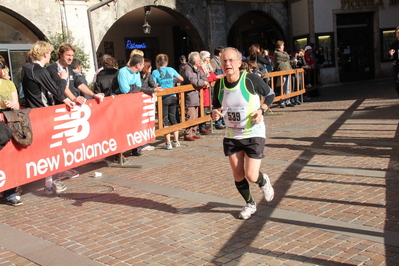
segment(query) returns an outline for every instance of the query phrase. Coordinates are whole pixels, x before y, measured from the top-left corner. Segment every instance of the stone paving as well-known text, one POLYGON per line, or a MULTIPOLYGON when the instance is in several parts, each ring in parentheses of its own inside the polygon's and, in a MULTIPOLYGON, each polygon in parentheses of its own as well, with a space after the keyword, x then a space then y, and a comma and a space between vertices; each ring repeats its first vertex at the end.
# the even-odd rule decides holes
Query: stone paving
POLYGON ((244 203, 234 185, 227 159, 222 154, 222 131, 218 130, 194 142, 181 141, 182 147, 170 151, 162 149, 163 139, 159 138, 152 143, 157 148, 142 157, 129 157, 131 164, 142 168, 110 168, 105 162, 88 164, 77 169, 81 174, 78 178, 67 180, 68 192, 57 197, 43 195, 43 179, 24 186, 23 205, 19 207, 0 205, 0 265, 247 265, 399 265, 399 141, 399 101, 390 79, 382 79, 322 88, 322 95, 295 107, 275 108, 265 117, 268 138, 261 170, 270 176, 276 192, 275 200, 267 204, 257 186, 251 185, 253 195, 258 201, 258 211, 251 219, 244 221, 236 218, 244 203), (103 173, 101 177, 93 178, 94 171, 103 173))

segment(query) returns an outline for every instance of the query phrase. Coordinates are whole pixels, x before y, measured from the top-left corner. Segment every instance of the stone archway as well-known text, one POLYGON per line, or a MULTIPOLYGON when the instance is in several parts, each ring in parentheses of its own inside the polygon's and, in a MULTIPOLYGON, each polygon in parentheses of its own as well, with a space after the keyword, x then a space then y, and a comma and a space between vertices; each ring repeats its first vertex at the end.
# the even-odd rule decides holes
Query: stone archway
POLYGON ((279 39, 287 41, 289 29, 288 18, 288 11, 286 5, 283 3, 267 3, 259 4, 237 3, 237 4, 226 6, 226 14, 228 14, 226 24, 226 28, 228 33, 227 40, 229 46, 233 46, 241 50, 247 51, 250 45, 256 43, 260 44, 262 48, 274 50, 274 42, 279 39))
POLYGON ((147 50, 145 53, 151 60, 155 58, 154 53, 165 53, 169 55, 171 63, 176 65, 178 61, 177 58, 182 54, 186 55, 193 50, 202 51, 205 46, 200 31, 203 31, 204 26, 198 22, 202 19, 196 16, 194 18, 187 14, 180 13, 180 11, 187 12, 186 8, 180 7, 181 10, 177 10, 176 6, 172 5, 175 1, 165 1, 163 5, 147 5, 152 12, 146 16, 146 20, 151 26, 151 30, 150 34, 144 34, 142 27, 144 23, 144 5, 136 4, 135 1, 111 3, 109 6, 104 6, 92 12, 91 18, 93 27, 93 39, 97 53, 97 56, 106 53, 104 46, 105 42, 109 47, 110 42, 115 49, 115 57, 122 64, 127 61, 126 54, 126 43, 127 37, 135 41, 150 43, 151 46, 158 46, 151 51, 147 50), (198 30, 197 25, 203 26, 198 30), (108 12, 108 16, 103 15, 108 12))

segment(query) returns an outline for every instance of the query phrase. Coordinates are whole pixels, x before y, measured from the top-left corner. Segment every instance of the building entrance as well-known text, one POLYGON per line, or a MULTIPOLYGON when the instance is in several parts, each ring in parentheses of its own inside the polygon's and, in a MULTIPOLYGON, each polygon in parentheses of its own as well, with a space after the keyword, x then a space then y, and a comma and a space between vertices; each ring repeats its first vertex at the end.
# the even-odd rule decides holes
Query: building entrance
POLYGON ((349 14, 337 14, 337 40, 339 76, 341 82, 346 82, 371 79, 374 79, 374 63, 373 30, 373 13, 353 13, 349 14))

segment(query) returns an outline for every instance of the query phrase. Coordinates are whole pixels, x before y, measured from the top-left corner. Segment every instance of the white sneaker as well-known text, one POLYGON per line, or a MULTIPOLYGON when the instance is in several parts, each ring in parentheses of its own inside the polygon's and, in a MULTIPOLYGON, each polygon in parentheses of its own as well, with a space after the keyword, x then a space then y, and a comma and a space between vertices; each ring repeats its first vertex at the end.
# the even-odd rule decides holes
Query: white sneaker
POLYGON ((176 148, 181 146, 179 141, 172 141, 172 145, 175 149, 176 148))
POLYGON ((155 147, 150 145, 147 145, 140 150, 142 151, 151 151, 155 149, 155 147))
POLYGON ((252 214, 253 214, 257 211, 256 204, 254 201, 253 204, 249 203, 245 204, 247 205, 243 207, 243 208, 239 215, 239 218, 245 220, 250 218, 252 214))
POLYGON ((57 179, 53 181, 53 191, 54 189, 57 194, 58 194, 66 190, 67 188, 62 182, 62 181, 57 179))
POLYGON ((167 144, 168 143, 165 143, 164 148, 168 150, 172 150, 173 148, 171 143, 167 144))
POLYGON ((271 182, 268 176, 269 175, 263 174, 263 176, 266 181, 265 185, 262 187, 260 187, 262 192, 263 192, 264 196, 266 200, 266 201, 271 202, 274 197, 274 190, 271 184, 271 182))

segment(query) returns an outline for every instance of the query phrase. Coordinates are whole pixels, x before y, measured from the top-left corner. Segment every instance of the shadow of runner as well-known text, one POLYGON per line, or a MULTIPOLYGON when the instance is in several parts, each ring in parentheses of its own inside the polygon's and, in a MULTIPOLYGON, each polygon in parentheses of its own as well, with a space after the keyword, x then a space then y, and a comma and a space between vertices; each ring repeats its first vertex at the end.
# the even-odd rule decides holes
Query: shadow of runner
MULTIPOLYGON (((399 214, 399 184, 397 178, 391 177, 386 176, 386 220, 385 224, 384 229, 387 230, 399 231, 398 212, 399 214)), ((399 160, 399 146, 392 146, 392 154, 390 157, 389 165, 389 169, 397 167, 399 160)), ((394 254, 399 254, 399 251, 397 247, 391 247, 387 246, 385 252, 386 259, 394 254)), ((386 265, 389 266, 399 265, 399 256, 397 256, 386 262, 386 265)), ((399 126, 398 124, 396 132, 392 141, 399 142, 399 126)), ((397 108, 395 111, 398 112, 397 108)))

